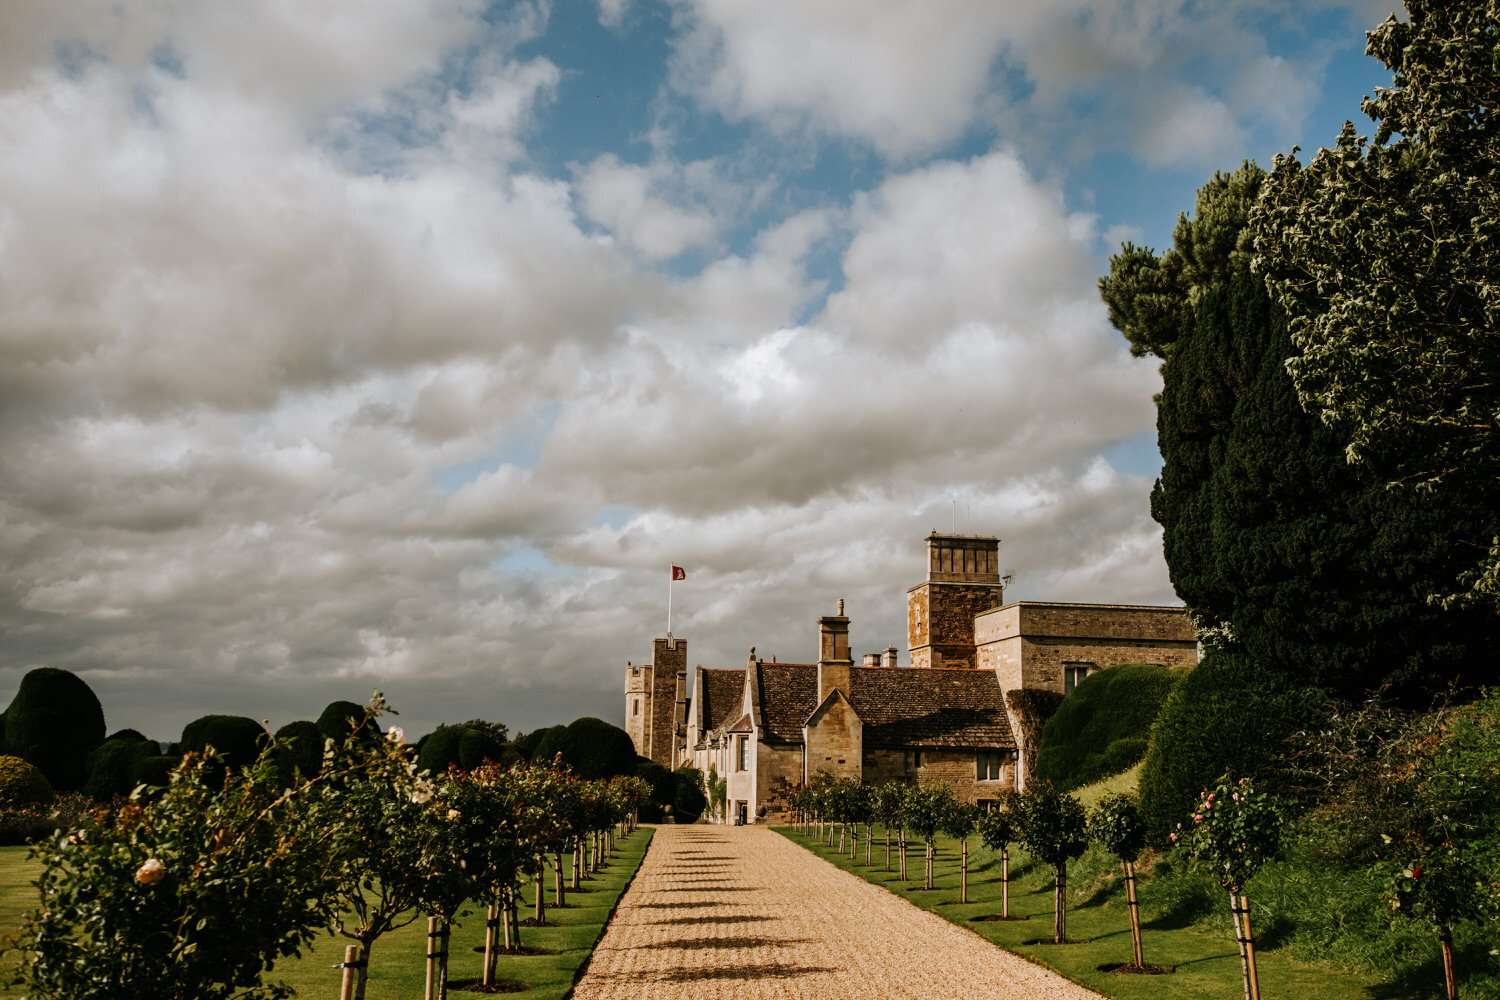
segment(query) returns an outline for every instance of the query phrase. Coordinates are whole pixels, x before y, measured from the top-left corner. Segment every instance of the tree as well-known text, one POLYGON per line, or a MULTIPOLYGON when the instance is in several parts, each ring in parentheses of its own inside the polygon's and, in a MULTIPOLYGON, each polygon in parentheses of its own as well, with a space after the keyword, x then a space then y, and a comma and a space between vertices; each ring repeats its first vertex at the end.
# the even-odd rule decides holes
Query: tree
POLYGON ((604 779, 634 773, 637 756, 632 739, 623 729, 593 717, 582 717, 564 727, 552 727, 533 750, 533 759, 542 764, 550 763, 557 755, 580 777, 586 779, 604 779))
POLYGON ((980 814, 978 807, 972 804, 963 804, 955 802, 943 818, 941 829, 944 835, 959 841, 960 845, 960 893, 958 901, 961 905, 967 903, 968 847, 967 840, 975 831, 980 814))
POLYGON ((1054 902, 1055 906, 1054 943, 1065 944, 1066 900, 1066 867, 1068 861, 1081 855, 1088 845, 1086 812, 1078 799, 1057 790, 1050 782, 1037 781, 1030 784, 1021 796, 1021 811, 1025 818, 1022 834, 1022 842, 1033 856, 1054 868, 1055 881, 1054 902))
POLYGON ((43 666, 30 671, 23 677, 16 693, 3 718, 3 752, 23 759, 39 768, 57 791, 79 790, 87 780, 89 754, 104 742, 106 728, 102 708, 96 696, 85 682, 69 671, 43 666))
POLYGON ((1001 919, 1011 920, 1008 907, 1009 893, 1009 884, 1008 850, 1010 845, 1021 838, 1025 818, 1022 812, 1022 801, 1018 792, 1004 792, 1000 797, 995 807, 978 819, 977 826, 982 842, 989 850, 999 853, 1001 861, 1002 907, 1001 919))
POLYGON ((1442 613, 1427 597, 1461 568, 1455 541, 1471 536, 1490 512, 1386 489, 1384 482, 1345 460, 1346 437, 1302 410, 1286 359, 1296 354, 1284 312, 1251 268, 1251 215, 1266 174, 1248 163, 1232 174, 1217 174, 1198 192, 1194 217, 1180 217, 1170 250, 1160 253, 1126 244, 1099 285, 1112 321, 1130 341, 1132 353, 1162 358, 1157 427, 1164 468, 1151 496, 1152 515, 1164 528, 1164 553, 1174 586, 1204 635, 1220 644, 1243 648, 1261 668, 1351 697, 1388 684, 1418 701, 1456 676, 1481 671, 1500 632, 1495 615, 1442 613))
POLYGON ((947 784, 907 785, 903 814, 903 825, 921 836, 926 844, 924 875, 924 889, 933 889, 934 865, 934 844, 935 836, 956 804, 952 790, 947 784))
POLYGON ((1246 997, 1257 1000, 1259 996, 1253 936, 1250 924, 1248 898, 1241 893, 1246 883, 1270 860, 1279 855, 1283 818, 1276 802, 1245 777, 1235 781, 1225 775, 1214 789, 1203 792, 1189 823, 1185 819, 1171 837, 1184 845, 1190 861, 1211 874, 1222 888, 1229 892, 1234 929, 1240 952, 1246 997))
POLYGON ((1125 876, 1133 945, 1133 965, 1138 970, 1145 972, 1138 905, 1135 883, 1134 863, 1146 845, 1146 827, 1133 800, 1123 795, 1110 795, 1099 800, 1089 820, 1089 836, 1121 861, 1125 876))
POLYGON ((453 765, 464 771, 473 770, 488 761, 500 764, 508 764, 514 762, 515 754, 503 741, 496 740, 492 730, 464 724, 442 725, 420 740, 417 746, 417 762, 419 769, 438 775, 453 765))
POLYGON ((258 758, 271 739, 260 723, 248 717, 227 715, 206 715, 192 721, 183 730, 180 746, 184 753, 203 753, 211 748, 216 752, 210 764, 203 769, 203 779, 217 783, 223 783, 225 773, 239 770, 258 758))
MULTIPOLYGON (((891 840, 891 827, 899 827, 904 801, 905 788, 902 784, 888 783, 876 787, 872 796, 871 810, 873 818, 883 826, 885 831, 885 871, 890 871, 891 840)), ((904 880, 904 858, 902 876, 904 880)))
POLYGON ((1302 400, 1345 435, 1349 458, 1404 489, 1416 488, 1455 507, 1455 500, 1473 507, 1458 538, 1461 556, 1455 571, 1433 591, 1456 603, 1500 604, 1500 343, 1494 334, 1500 323, 1500 210, 1500 134, 1494 117, 1500 104, 1500 69, 1494 58, 1500 6, 1495 0, 1466 3, 1408 0, 1409 22, 1392 17, 1369 34, 1366 51, 1394 71, 1393 85, 1364 100, 1362 110, 1377 124, 1372 142, 1347 122, 1335 144, 1303 166, 1294 155, 1278 157, 1254 220, 1256 266, 1289 319, 1291 337, 1300 353, 1288 363, 1302 400))

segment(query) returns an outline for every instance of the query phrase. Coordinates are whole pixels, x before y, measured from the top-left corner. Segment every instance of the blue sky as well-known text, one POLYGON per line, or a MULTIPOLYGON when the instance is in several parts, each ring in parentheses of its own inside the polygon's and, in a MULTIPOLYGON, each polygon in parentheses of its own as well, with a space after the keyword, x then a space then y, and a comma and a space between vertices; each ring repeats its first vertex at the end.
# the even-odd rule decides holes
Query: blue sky
POLYGON ((328 700, 388 692, 409 732, 480 715, 524 730, 590 713, 618 719, 624 662, 643 659, 665 624, 665 568, 689 570, 674 594, 673 628, 705 666, 741 663, 747 646, 788 661, 812 656, 815 618, 845 598, 858 651, 904 646, 904 591, 921 579, 923 535, 953 520, 998 536, 1013 598, 1154 603, 1174 600, 1147 500, 1155 469, 1152 362, 1131 357, 1104 317, 1094 284, 1122 239, 1165 248, 1177 216, 1213 171, 1328 142, 1387 73, 1363 54, 1363 32, 1389 12, 1372 2, 1253 3, 790 0, 334 0, 319 5, 19 0, 0 48, 0 463, 15 473, 0 484, 0 695, 38 664, 76 669, 101 693, 110 722, 172 739, 194 715, 226 711, 282 722, 315 716, 328 700))

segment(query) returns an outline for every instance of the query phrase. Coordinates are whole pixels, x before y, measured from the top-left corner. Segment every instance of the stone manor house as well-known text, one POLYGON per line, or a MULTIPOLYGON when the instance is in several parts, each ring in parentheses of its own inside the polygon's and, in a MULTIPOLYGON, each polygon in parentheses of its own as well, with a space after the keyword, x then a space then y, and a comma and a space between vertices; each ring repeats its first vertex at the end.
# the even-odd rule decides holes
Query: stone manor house
POLYGON ((1198 659, 1193 629, 1183 608, 1023 601, 1004 603, 996 537, 937 533, 929 534, 927 579, 908 591, 908 665, 900 666, 896 647, 864 655, 857 666, 850 655, 850 622, 839 599, 836 613, 818 618, 818 662, 782 663, 757 658, 753 646, 743 669, 694 668, 689 682, 686 639, 654 638, 651 663, 625 666, 625 726, 639 753, 670 768, 688 765, 727 778, 728 820, 739 823, 783 820, 790 791, 820 774, 872 783, 943 781, 965 801, 982 802, 1025 783, 1023 732, 1006 694, 1031 688, 1066 693, 1093 671, 1130 662, 1189 667, 1198 659))

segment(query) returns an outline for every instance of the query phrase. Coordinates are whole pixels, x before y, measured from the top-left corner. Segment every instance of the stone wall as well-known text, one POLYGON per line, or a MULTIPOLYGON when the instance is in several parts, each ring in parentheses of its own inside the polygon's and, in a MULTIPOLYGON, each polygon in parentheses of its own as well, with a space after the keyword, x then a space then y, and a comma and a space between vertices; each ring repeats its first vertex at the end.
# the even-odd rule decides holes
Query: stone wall
POLYGON ((806 729, 806 767, 809 780, 824 773, 835 779, 848 778, 860 780, 862 767, 862 724, 847 699, 841 695, 823 703, 809 720, 806 729))
POLYGON ((922 753, 922 766, 917 773, 920 784, 948 784, 960 802, 972 804, 981 800, 993 800, 1001 792, 1015 788, 1014 757, 1009 757, 1000 771, 1001 778, 997 781, 977 781, 976 751, 942 750, 929 750, 922 753))
POLYGON ((790 821, 789 797, 803 782, 803 748, 799 745, 773 744, 759 742, 755 748, 756 783, 759 807, 765 807, 766 816, 756 818, 756 822, 776 823, 790 821))
POLYGON ((687 652, 687 640, 656 638, 653 642, 653 666, 652 671, 650 728, 648 734, 649 746, 643 755, 669 768, 673 768, 674 731, 677 721, 678 699, 679 691, 686 688, 687 652))
POLYGON ((908 590, 908 635, 912 666, 926 668, 974 668, 977 664, 975 657, 975 617, 997 606, 1003 599, 1003 586, 999 584, 958 584, 927 582, 908 590))
POLYGON ((1139 606, 1045 604, 1037 602, 1019 602, 981 614, 974 622, 979 668, 995 670, 1002 692, 1025 687, 1064 692, 1064 665, 1089 664, 1101 669, 1128 663, 1155 663, 1176 667, 1196 664, 1197 648, 1190 621, 1183 609, 1139 606))
POLYGON ((625 673, 625 730, 632 739, 637 755, 647 755, 647 722, 652 712, 651 687, 651 665, 626 664, 625 673))

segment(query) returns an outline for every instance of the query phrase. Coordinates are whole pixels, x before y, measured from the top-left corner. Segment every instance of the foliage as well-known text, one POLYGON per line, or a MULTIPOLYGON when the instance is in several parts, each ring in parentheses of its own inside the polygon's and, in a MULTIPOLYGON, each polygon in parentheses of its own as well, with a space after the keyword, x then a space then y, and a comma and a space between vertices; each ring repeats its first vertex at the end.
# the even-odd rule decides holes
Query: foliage
POLYGON ((0 756, 0 808, 10 809, 29 806, 49 804, 55 796, 53 788, 39 768, 17 757, 11 756, 0 756))
POLYGON ((641 804, 641 820, 649 822, 657 822, 662 818, 662 807, 672 804, 675 793, 675 779, 671 771, 661 764, 644 757, 637 757, 634 774, 646 782, 650 789, 648 796, 641 804))
POLYGON ((3 740, 0 751, 23 759, 40 768, 54 788, 61 792, 81 789, 88 777, 87 762, 89 754, 104 741, 105 723, 102 708, 97 698, 85 682, 69 671, 43 666, 30 671, 24 676, 12 701, 3 715, 3 740))
POLYGON ((35 850, 45 868, 38 882, 42 908, 28 915, 21 935, 28 995, 39 1000, 205 1000, 288 996, 288 990, 260 981, 277 959, 296 954, 333 916, 326 888, 329 866, 319 847, 325 835, 301 796, 283 794, 268 753, 223 785, 211 786, 203 778, 212 756, 188 755, 163 794, 147 806, 136 803, 97 811, 80 830, 61 834, 35 850))
POLYGON ((1500 387, 1493 375, 1500 370, 1500 300, 1494 293, 1500 273, 1500 136, 1493 121, 1500 94, 1494 53, 1500 5, 1494 0, 1464 3, 1408 0, 1409 21, 1391 18, 1368 35, 1367 52, 1395 72, 1393 85, 1364 100, 1362 109, 1377 124, 1372 142, 1347 123, 1336 142, 1303 166, 1292 156, 1278 157, 1254 220, 1256 263, 1286 314, 1299 354, 1288 364, 1303 400, 1348 436, 1348 458, 1377 470, 1385 479, 1470 505, 1475 513, 1460 540, 1464 566, 1442 593, 1461 590, 1493 611, 1500 596, 1500 387))
POLYGON ((979 820, 984 814, 980 808, 973 804, 964 804, 955 802, 942 818, 940 830, 944 835, 959 841, 965 841, 976 832, 979 820))
POLYGON ((314 722, 304 720, 287 723, 275 732, 276 749, 274 756, 283 785, 289 787, 306 778, 316 777, 321 772, 325 739, 314 722))
POLYGON ((1019 723, 1024 758, 1020 763, 1022 774, 1035 775, 1038 755, 1042 744, 1042 735, 1046 724, 1054 715, 1064 700, 1064 696, 1057 692, 1034 688, 1024 688, 1004 692, 1005 701, 1010 711, 1019 723))
MULTIPOLYGON (((1386 684, 1401 685, 1414 700, 1485 663, 1500 629, 1494 615, 1445 615, 1426 598, 1465 564, 1459 540, 1472 537, 1488 509, 1388 490, 1380 479, 1346 462, 1344 436, 1302 411, 1286 363, 1296 353, 1285 316, 1251 266, 1249 221, 1266 174, 1249 163, 1232 174, 1218 174, 1198 191, 1195 217, 1179 219, 1172 248, 1161 254, 1126 244, 1099 285, 1113 322, 1131 343, 1132 354, 1161 357, 1163 388, 1158 397, 1158 441, 1164 464, 1151 499, 1153 517, 1164 527, 1163 548, 1175 590, 1191 609, 1204 641, 1242 647, 1261 668, 1351 697, 1386 684)), ((1350 260, 1342 266, 1364 275, 1372 271, 1350 260)))
POLYGON ((1171 835, 1172 840, 1183 845, 1191 862, 1212 874, 1221 887, 1236 895, 1266 862, 1275 858, 1280 852, 1284 819, 1280 808, 1269 794, 1255 787, 1249 777, 1234 781, 1226 777, 1213 789, 1202 794, 1189 821, 1184 821, 1171 835))
POLYGON ((215 750, 215 762, 218 766, 205 769, 205 777, 211 777, 216 771, 225 768, 237 770, 256 760, 268 742, 268 735, 260 723, 247 717, 227 715, 206 715, 192 721, 184 728, 180 744, 182 751, 201 754, 210 748, 215 750))
POLYGON ((931 842, 956 804, 952 789, 947 784, 926 784, 922 785, 901 786, 906 791, 902 815, 902 825, 926 841, 931 842))
POLYGON ((567 728, 560 725, 551 727, 545 727, 523 734, 518 735, 515 741, 516 750, 524 760, 533 760, 537 758, 538 752, 542 744, 552 733, 567 728))
POLYGON ((678 823, 695 823, 707 805, 707 800, 703 790, 703 782, 702 773, 694 768, 685 766, 677 769, 674 773, 673 811, 678 823))
POLYGON ((906 786, 894 782, 875 787, 871 799, 871 815, 874 820, 888 827, 900 827, 905 803, 906 786))
POLYGON ((1048 781, 1033 781, 1020 796, 1020 811, 1024 819, 1021 829, 1021 841, 1029 852, 1043 862, 1060 870, 1068 861, 1081 855, 1088 846, 1087 817, 1083 806, 1076 798, 1060 791, 1048 781))
POLYGON ((1220 648, 1209 650, 1202 661, 1173 690, 1152 728, 1140 783, 1140 806, 1151 844, 1164 845, 1176 823, 1191 812, 1201 790, 1227 771, 1267 780, 1275 778, 1289 755, 1286 738, 1311 724, 1317 699, 1308 691, 1293 687, 1260 669, 1248 656, 1220 648))
POLYGON ((139 762, 147 758, 159 755, 157 742, 146 739, 127 729, 124 734, 115 734, 90 753, 88 760, 89 777, 82 790, 89 797, 99 800, 128 795, 140 782, 136 780, 136 768, 139 762))
POLYGON ((1146 829, 1138 808, 1132 798, 1122 795, 1110 795, 1100 800, 1089 819, 1088 832, 1090 839, 1100 843, 1110 854, 1124 862, 1134 863, 1146 845, 1146 829))
POLYGON ((1149 730, 1171 690, 1185 672, 1154 664, 1126 664, 1095 672, 1075 688, 1043 727, 1035 774, 1067 791, 1127 770, 1144 756, 1149 730))
POLYGON ((604 779, 633 773, 637 756, 632 739, 623 729, 593 717, 582 717, 566 726, 552 727, 533 749, 532 759, 542 763, 551 762, 560 753, 562 761, 581 777, 587 779, 604 779))
POLYGON ((977 830, 985 847, 997 853, 1006 852, 1010 845, 1020 840, 1025 818, 1021 811, 1022 803, 1019 793, 1007 792, 1002 795, 994 808, 977 819, 977 830))
POLYGON ((705 778, 705 790, 710 818, 723 823, 727 818, 727 793, 728 779, 718 775, 715 764, 710 763, 708 772, 705 778))
POLYGON ((496 739, 493 731, 486 728, 477 728, 466 724, 442 725, 421 739, 417 745, 417 768, 437 775, 452 766, 466 771, 475 769, 488 762, 504 765, 514 762, 517 755, 507 744, 496 739))

